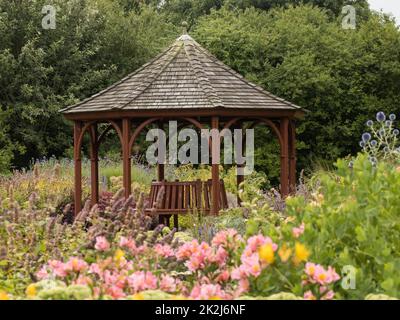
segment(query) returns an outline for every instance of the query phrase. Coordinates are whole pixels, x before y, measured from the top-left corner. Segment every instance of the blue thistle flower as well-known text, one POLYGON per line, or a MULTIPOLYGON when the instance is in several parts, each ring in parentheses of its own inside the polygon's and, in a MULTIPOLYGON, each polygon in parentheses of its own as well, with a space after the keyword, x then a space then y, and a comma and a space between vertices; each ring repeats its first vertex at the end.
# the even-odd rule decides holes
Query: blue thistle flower
POLYGON ((365 144, 366 143, 370 141, 372 137, 370 133, 366 132, 368 133, 364 133, 362 136, 362 140, 365 144))
POLYGON ((397 129, 396 128, 393 132, 394 135, 397 136, 400 134, 400 131, 397 129))
POLYGON ((396 119, 396 115, 394 114, 390 114, 389 118, 391 121, 395 121, 396 119))
POLYGON ((359 144, 361 148, 364 148, 366 145, 364 141, 361 141, 359 144))
POLYGON ((367 121, 366 125, 369 127, 372 127, 374 123, 372 120, 368 120, 370 121, 367 121))
POLYGON ((383 122, 386 120, 386 116, 384 112, 379 112, 376 117, 377 121, 382 123, 383 122))
POLYGON ((392 125, 392 121, 388 120, 385 122, 386 127, 390 127, 392 125))
POLYGON ((372 140, 370 143, 372 147, 376 147, 378 143, 376 140, 372 140))

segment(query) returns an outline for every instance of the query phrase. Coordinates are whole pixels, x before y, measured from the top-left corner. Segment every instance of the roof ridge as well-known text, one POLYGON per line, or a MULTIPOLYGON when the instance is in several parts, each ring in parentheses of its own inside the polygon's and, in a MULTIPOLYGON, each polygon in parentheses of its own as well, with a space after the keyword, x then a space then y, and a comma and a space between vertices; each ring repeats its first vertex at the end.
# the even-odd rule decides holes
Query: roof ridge
POLYGON ((92 100, 99 96, 100 96, 121 84, 130 79, 155 62, 174 48, 174 46, 170 46, 162 52, 157 55, 147 63, 146 63, 140 67, 112 85, 89 97, 75 104, 62 109, 58 112, 64 112, 79 106, 92 100))
POLYGON ((190 65, 194 72, 199 85, 206 97, 214 107, 225 107, 222 101, 216 92, 212 85, 210 80, 204 71, 200 63, 197 58, 193 58, 192 53, 190 50, 194 50, 193 46, 184 44, 184 49, 187 56, 189 60, 190 65))
MULTIPOLYGON (((145 86, 142 90, 127 102, 122 105, 121 107, 115 107, 115 109, 123 109, 130 104, 145 92, 156 80, 171 63, 177 56, 182 48, 182 43, 179 47, 176 43, 174 45, 170 47, 170 50, 168 50, 164 53, 166 54, 173 49, 177 49, 176 50, 172 55, 160 69, 157 73, 152 75, 149 82, 145 86)), ((153 63, 155 62, 154 60, 153 63)))
POLYGON ((303 108, 292 103, 282 98, 280 98, 263 88, 256 84, 248 80, 243 76, 230 67, 225 64, 221 61, 219 60, 212 54, 197 42, 193 39, 192 41, 195 43, 196 47, 213 60, 213 62, 221 66, 224 70, 228 72, 237 78, 244 83, 252 87, 261 93, 271 98, 280 102, 282 102, 294 108, 299 109, 303 109, 303 108))

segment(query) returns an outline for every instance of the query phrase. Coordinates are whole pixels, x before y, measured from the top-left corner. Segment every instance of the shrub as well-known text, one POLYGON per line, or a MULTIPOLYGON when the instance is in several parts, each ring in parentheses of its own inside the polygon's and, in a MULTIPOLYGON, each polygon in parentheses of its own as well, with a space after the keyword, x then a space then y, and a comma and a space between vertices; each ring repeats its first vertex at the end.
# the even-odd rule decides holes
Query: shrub
POLYGON ((312 259, 326 265, 333 265, 338 271, 348 265, 356 267, 356 290, 339 290, 341 297, 361 299, 371 292, 383 293, 396 297, 400 297, 400 279, 398 272, 400 265, 400 217, 399 213, 400 201, 398 194, 400 186, 400 169, 383 161, 375 165, 370 162, 367 155, 359 155, 353 162, 350 168, 347 160, 338 160, 335 175, 330 174, 320 175, 321 184, 318 193, 314 194, 314 201, 307 202, 304 197, 295 197, 287 200, 287 213, 290 217, 277 228, 270 226, 266 226, 264 232, 278 236, 283 239, 290 237, 294 227, 304 224, 305 231, 301 239, 312 251, 312 259))

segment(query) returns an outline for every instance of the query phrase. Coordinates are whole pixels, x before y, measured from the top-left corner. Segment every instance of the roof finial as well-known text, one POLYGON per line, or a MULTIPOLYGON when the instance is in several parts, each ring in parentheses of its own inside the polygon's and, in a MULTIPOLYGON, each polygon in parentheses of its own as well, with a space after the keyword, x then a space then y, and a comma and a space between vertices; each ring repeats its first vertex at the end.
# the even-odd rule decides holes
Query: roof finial
POLYGON ((189 25, 187 21, 183 21, 182 24, 182 28, 183 30, 182 33, 183 31, 182 35, 188 35, 188 27, 189 25))

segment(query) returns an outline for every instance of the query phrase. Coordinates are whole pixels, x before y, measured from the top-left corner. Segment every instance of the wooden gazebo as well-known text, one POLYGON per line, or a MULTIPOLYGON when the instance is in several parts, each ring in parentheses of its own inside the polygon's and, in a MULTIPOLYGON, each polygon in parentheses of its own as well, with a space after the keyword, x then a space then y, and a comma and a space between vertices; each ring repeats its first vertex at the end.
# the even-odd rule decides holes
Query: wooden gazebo
MULTIPOLYGON (((172 119, 201 129, 206 125, 214 129, 242 128, 244 123, 251 123, 251 127, 258 125, 268 125, 277 136, 281 149, 281 194, 286 197, 295 186, 296 180, 295 120, 305 115, 303 109, 268 92, 248 81, 213 56, 185 33, 169 48, 153 60, 117 83, 80 103, 66 108, 61 111, 67 119, 74 121, 75 200, 75 215, 82 210, 82 174, 81 151, 84 135, 88 132, 91 142, 90 150, 91 164, 91 204, 96 204, 99 200, 98 148, 107 133, 114 129, 118 135, 122 146, 123 164, 123 183, 126 198, 131 195, 131 159, 133 146, 139 135, 146 127, 156 124, 160 125, 172 119), (99 132, 99 126, 103 122, 110 126, 103 132, 99 132)), ((220 210, 220 187, 219 164, 212 164, 212 197, 211 214, 217 214, 220 210)), ((164 181, 164 165, 158 165, 158 181, 164 181)), ((238 185, 243 181, 243 176, 238 176, 238 185)))

